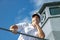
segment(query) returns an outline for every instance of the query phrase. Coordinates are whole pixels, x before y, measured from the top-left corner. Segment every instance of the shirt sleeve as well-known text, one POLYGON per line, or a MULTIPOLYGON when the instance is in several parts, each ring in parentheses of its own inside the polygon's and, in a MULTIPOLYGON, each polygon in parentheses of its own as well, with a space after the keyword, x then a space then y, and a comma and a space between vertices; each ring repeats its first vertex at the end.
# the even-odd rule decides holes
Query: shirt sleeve
POLYGON ((17 32, 18 31, 21 31, 19 32, 23 31, 26 26, 26 23, 20 23, 16 24, 18 28, 17 32))

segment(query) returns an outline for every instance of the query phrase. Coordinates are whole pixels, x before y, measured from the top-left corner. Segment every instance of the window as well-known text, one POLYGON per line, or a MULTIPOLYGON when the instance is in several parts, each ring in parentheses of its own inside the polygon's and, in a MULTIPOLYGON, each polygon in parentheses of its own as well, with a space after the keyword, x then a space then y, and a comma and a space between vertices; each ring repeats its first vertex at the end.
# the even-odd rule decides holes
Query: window
POLYGON ((60 7, 51 7, 52 8, 49 8, 51 16, 52 15, 56 15, 60 14, 60 7))
POLYGON ((41 15, 42 16, 41 20, 41 24, 45 21, 46 17, 46 15, 44 11, 41 15))

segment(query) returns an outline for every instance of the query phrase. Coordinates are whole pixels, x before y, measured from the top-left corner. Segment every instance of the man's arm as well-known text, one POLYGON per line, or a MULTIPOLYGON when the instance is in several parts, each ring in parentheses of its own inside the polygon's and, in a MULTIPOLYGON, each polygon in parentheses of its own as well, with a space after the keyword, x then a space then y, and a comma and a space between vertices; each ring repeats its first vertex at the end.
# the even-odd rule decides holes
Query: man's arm
POLYGON ((45 36, 45 35, 42 29, 39 25, 36 24, 36 26, 38 33, 38 37, 40 38, 44 38, 45 36))
POLYGON ((15 34, 16 34, 18 29, 17 25, 12 25, 11 27, 10 25, 10 30, 15 34))
POLYGON ((10 26, 10 30, 14 31, 13 32, 13 33, 17 33, 17 31, 20 31, 21 33, 21 29, 22 30, 24 26, 22 26, 27 24, 25 23, 20 23, 10 26))

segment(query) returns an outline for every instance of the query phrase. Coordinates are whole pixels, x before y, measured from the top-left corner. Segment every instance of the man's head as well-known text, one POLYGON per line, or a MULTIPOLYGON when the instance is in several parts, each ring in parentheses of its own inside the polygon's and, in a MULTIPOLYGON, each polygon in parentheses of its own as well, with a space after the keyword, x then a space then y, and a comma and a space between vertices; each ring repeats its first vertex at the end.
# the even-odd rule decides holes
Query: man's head
POLYGON ((33 14, 32 17, 32 22, 34 23, 38 23, 39 25, 40 20, 40 16, 37 14, 33 14))

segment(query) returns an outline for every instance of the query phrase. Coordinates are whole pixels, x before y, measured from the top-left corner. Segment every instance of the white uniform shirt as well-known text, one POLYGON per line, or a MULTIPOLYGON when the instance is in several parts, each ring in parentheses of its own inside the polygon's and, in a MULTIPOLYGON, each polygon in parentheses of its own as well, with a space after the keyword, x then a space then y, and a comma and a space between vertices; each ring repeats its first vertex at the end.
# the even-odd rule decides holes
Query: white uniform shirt
MULTIPOLYGON (((33 24, 29 24, 24 22, 25 23, 20 23, 16 24, 18 27, 18 31, 22 33, 29 34, 30 35, 37 36, 37 29, 36 29, 31 25, 33 24)), ((20 40, 38 40, 35 38, 31 37, 20 34, 19 38, 17 39, 20 40)))

